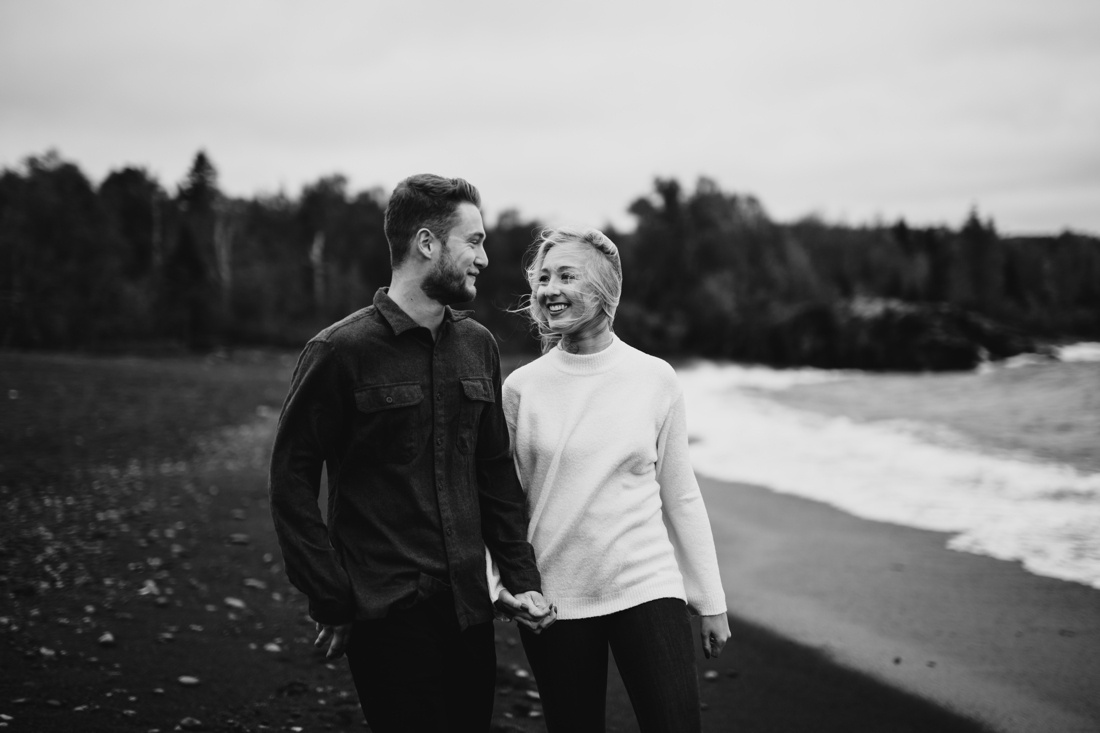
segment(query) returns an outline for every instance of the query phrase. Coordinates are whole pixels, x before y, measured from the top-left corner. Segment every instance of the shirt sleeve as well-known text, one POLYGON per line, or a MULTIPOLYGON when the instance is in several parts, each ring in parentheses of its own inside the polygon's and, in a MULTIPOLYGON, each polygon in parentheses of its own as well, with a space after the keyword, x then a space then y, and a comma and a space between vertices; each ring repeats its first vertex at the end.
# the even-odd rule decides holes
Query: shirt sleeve
POLYGON ((658 435, 657 479, 659 483, 665 521, 684 581, 688 604, 700 615, 712 615, 726 612, 726 604, 711 527, 698 483, 690 463, 686 422, 686 409, 683 395, 680 391, 672 404, 658 435))
POLYGON ((341 388, 341 377, 336 355, 328 343, 311 341, 299 359, 276 431, 269 478, 270 505, 275 528, 290 582, 308 597, 311 617, 320 623, 334 625, 349 623, 355 619, 355 609, 349 580, 333 548, 318 505, 322 467, 328 454, 335 450, 345 421, 348 400, 341 388))
POLYGON ((495 398, 480 424, 476 456, 483 539, 499 570, 500 582, 514 594, 530 591, 541 591, 541 578, 535 562, 534 552, 527 538, 528 522, 526 499, 517 474, 510 449, 510 436, 504 415, 499 354, 493 344, 493 379, 495 398))

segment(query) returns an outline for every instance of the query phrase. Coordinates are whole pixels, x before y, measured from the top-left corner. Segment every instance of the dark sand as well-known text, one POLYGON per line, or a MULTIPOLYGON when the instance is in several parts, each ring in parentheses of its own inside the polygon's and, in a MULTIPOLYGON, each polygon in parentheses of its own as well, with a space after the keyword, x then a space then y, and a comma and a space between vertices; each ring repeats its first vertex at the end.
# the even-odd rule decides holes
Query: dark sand
MULTIPOLYGON (((288 586, 280 564, 266 501, 266 456, 289 365, 23 356, 0 353, 0 384, 10 392, 0 419, 2 443, 0 549, 0 728, 47 733, 172 731, 189 717, 196 731, 364 731, 345 665, 327 663, 311 645, 314 634, 302 597, 288 586), (196 676, 198 686, 181 685, 180 675, 196 676), (158 593, 141 592, 150 578, 159 585, 158 593), (195 443, 196 452, 172 449, 172 445, 195 443)), ((980 727, 951 711, 974 714, 1006 731, 1099 731, 1100 593, 1083 586, 1031 576, 1010 563, 946 551, 944 535, 852 518, 825 506, 758 488, 703 480, 732 614, 733 639, 721 659, 700 664, 719 675, 702 681, 705 731, 831 732, 978 731, 980 727)), ((512 625, 498 624, 499 678, 494 730, 544 731, 531 678, 515 675, 527 665, 512 625)), ((637 730, 622 685, 612 679, 608 709, 609 731, 637 730)))
MULTIPOLYGON (((869 676, 837 665, 826 653, 789 640, 760 627, 731 619, 736 648, 730 647, 720 660, 705 661, 699 654, 700 672, 717 672, 716 678, 701 678, 703 731, 710 733, 733 731, 740 733, 926 733, 986 733, 989 729, 918 697, 893 688, 869 676)), ((497 712, 500 730, 545 731, 541 718, 529 719, 530 702, 506 686, 498 685, 497 712)), ((608 697, 607 730, 612 733, 635 732, 639 730, 626 692, 612 662, 608 697)), ((509 644, 516 636, 511 628, 505 626, 497 631, 504 644, 498 646, 505 681, 513 680, 512 667, 527 668, 522 651, 509 644)))
MULTIPOLYGON (((860 671, 883 683, 919 696, 1003 731, 1098 731, 1100 723, 1100 592, 1087 586, 1030 575, 1013 563, 946 550, 944 534, 858 519, 821 504, 757 487, 700 479, 714 530, 731 614, 816 650, 838 666, 860 671)), ((757 671, 740 665, 741 645, 751 653, 768 639, 739 624, 723 663, 737 666, 747 675, 757 671), (742 642, 736 632, 750 634, 742 642)), ((810 659, 792 653, 783 659, 806 673, 810 659)), ((816 684, 832 685, 843 672, 835 667, 816 684)), ((859 730, 891 730, 895 728, 855 726, 859 730)))

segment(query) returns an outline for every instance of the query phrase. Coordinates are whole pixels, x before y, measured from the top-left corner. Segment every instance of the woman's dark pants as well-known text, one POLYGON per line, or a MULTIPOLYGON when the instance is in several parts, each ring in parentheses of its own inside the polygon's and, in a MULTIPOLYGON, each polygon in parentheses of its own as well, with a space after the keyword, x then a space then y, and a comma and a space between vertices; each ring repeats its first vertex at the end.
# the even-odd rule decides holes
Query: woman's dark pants
POLYGON ((699 690, 694 655, 693 635, 686 605, 682 600, 665 598, 653 601, 610 615, 578 620, 558 621, 537 636, 521 626, 521 639, 537 681, 548 729, 552 733, 588 733, 604 731, 608 654, 610 648, 631 701, 642 733, 700 732, 701 728, 699 690))

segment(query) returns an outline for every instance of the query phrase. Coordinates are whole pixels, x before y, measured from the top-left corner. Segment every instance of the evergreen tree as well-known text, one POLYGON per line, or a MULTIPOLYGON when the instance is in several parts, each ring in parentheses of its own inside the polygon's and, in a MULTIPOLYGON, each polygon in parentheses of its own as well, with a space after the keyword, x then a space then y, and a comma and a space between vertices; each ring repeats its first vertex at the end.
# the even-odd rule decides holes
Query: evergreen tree
POLYGON ((180 185, 176 200, 180 212, 174 244, 165 262, 164 275, 164 307, 169 332, 184 340, 190 348, 201 350, 215 345, 224 320, 222 310, 223 288, 227 287, 224 270, 219 271, 219 263, 226 260, 226 254, 217 250, 226 243, 218 238, 218 204, 222 198, 217 186, 217 172, 204 151, 199 150, 185 179, 180 185))
POLYGON ((91 184, 77 166, 63 160, 55 150, 25 159, 21 171, 4 171, 0 178, 0 287, 0 345, 24 347, 80 347, 112 338, 118 325, 118 281, 122 259, 118 240, 112 236, 103 209, 91 184))

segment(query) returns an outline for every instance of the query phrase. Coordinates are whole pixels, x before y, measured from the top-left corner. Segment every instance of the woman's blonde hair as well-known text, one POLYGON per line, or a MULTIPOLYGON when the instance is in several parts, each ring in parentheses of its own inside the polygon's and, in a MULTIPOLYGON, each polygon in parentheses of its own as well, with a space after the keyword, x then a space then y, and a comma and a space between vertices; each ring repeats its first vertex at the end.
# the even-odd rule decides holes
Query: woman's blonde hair
POLYGON ((584 276, 592 285, 593 292, 585 304, 587 312, 601 312, 606 316, 609 327, 613 329, 614 317, 621 298, 622 282, 622 268, 617 246, 599 230, 560 227, 543 229, 530 249, 530 263, 525 269, 531 292, 527 297, 527 303, 519 309, 525 310, 538 331, 542 344, 542 352, 546 353, 560 342, 562 334, 551 331, 545 315, 541 310, 534 295, 537 288, 542 265, 549 251, 559 244, 570 242, 589 245, 601 256, 590 258, 584 276))

